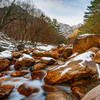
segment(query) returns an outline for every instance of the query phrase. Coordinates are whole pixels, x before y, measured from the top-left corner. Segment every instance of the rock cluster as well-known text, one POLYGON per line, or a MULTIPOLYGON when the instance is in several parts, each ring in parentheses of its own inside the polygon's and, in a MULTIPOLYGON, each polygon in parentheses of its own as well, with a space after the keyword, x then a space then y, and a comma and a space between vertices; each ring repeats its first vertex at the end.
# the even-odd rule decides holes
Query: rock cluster
POLYGON ((36 93, 39 97, 40 93, 42 95, 43 93, 47 95, 45 100, 70 100, 69 98, 69 94, 70 94, 72 99, 78 98, 76 99, 79 100, 99 100, 100 98, 99 94, 100 90, 100 86, 98 86, 90 91, 89 90, 85 91, 84 90, 81 86, 84 87, 88 86, 94 82, 98 83, 100 76, 100 70, 99 66, 100 62, 100 43, 99 36, 94 35, 94 36, 89 35, 91 36, 84 37, 80 37, 74 42, 73 46, 69 45, 62 46, 58 46, 57 48, 46 51, 40 50, 33 48, 25 49, 18 51, 4 51, 0 53, 0 100, 3 99, 8 98, 8 100, 10 100, 10 99, 15 91, 20 94, 23 98, 28 97, 32 99, 30 100, 37 100, 36 97, 36 93), (70 93, 67 90, 67 84, 70 88, 70 93), (43 82, 42 84, 40 83, 43 82), (62 85, 64 84, 65 86, 62 85))

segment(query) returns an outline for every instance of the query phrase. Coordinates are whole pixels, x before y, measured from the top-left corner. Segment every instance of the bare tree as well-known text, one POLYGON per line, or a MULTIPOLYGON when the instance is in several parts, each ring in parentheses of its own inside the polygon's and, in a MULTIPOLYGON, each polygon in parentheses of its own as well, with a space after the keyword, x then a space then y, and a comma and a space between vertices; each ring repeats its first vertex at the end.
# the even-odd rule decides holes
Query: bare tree
POLYGON ((2 17, 0 21, 0 30, 6 25, 12 21, 16 19, 14 18, 13 18, 9 20, 8 19, 8 18, 10 15, 12 8, 12 7, 16 0, 13 0, 7 11, 2 17))

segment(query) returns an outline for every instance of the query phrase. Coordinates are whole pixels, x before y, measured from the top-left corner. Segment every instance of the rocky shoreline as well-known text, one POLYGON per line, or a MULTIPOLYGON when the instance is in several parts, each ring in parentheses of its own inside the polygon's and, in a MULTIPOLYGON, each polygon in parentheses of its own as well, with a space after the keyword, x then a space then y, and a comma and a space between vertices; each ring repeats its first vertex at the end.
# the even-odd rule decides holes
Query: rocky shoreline
POLYGON ((100 62, 100 36, 98 35, 91 35, 87 36, 84 36, 78 37, 72 45, 69 45, 59 46, 50 50, 46 51, 34 48, 24 48, 23 50, 17 51, 11 50, 7 50, 0 52, 0 100, 99 100, 100 98, 99 94, 100 88, 100 86, 96 86, 100 84, 100 70, 99 66, 100 62))

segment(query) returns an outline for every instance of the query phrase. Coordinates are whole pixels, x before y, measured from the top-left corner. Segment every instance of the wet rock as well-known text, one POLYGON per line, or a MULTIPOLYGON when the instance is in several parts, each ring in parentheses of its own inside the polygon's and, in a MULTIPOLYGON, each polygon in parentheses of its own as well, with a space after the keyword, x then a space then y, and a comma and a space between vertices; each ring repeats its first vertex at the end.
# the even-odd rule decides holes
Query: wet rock
POLYGON ((73 94, 77 97, 78 100, 82 100, 80 99, 84 97, 84 95, 85 95, 83 90, 77 87, 73 87, 72 90, 73 94))
POLYGON ((96 65, 97 64, 93 61, 92 54, 91 52, 86 52, 88 53, 84 53, 80 55, 79 55, 76 57, 68 61, 63 65, 60 65, 59 67, 59 65, 54 68, 53 68, 50 70, 48 72, 44 79, 45 83, 50 84, 61 83, 73 80, 76 79, 74 80, 78 80, 85 77, 90 77, 95 74, 96 74, 97 70, 96 65))
POLYGON ((5 86, 1 86, 0 89, 0 98, 1 100, 9 97, 14 88, 14 86, 12 85, 3 85, 5 86))
POLYGON ((4 78, 0 78, 0 81, 6 81, 11 80, 7 77, 2 77, 4 78))
POLYGON ((44 51, 35 50, 32 52, 33 56, 39 57, 43 57, 45 53, 44 52, 44 51))
POLYGON ((55 63, 57 61, 53 58, 49 57, 42 57, 41 60, 42 63, 49 64, 50 65, 55 63))
POLYGON ((36 79, 42 80, 45 75, 45 72, 41 71, 41 70, 37 71, 33 71, 31 75, 33 81, 34 80, 38 80, 36 79))
POLYGON ((17 60, 14 67, 16 70, 22 67, 28 67, 32 66, 35 62, 35 60, 33 59, 25 58, 21 60, 17 60))
POLYGON ((73 44, 73 53, 78 52, 78 53, 82 53, 86 51, 87 50, 92 47, 96 47, 100 48, 100 35, 87 35, 89 36, 84 36, 78 37, 76 38, 73 44))
POLYGON ((57 59, 61 56, 60 55, 58 51, 57 50, 55 51, 49 52, 50 57, 57 59))
POLYGON ((30 79, 30 76, 25 75, 24 78, 29 79, 30 79))
POLYGON ((98 85, 98 86, 89 91, 81 100, 100 100, 100 85, 98 85))
POLYGON ((8 59, 2 58, 0 60, 0 71, 2 71, 6 70, 9 65, 10 65, 10 61, 8 59))
POLYGON ((22 55, 22 53, 18 52, 13 52, 12 54, 14 58, 20 58, 22 55))
POLYGON ((67 97, 68 96, 64 93, 59 91, 57 92, 49 92, 47 96, 46 95, 46 100, 68 100, 67 97))
POLYGON ((50 92, 55 92, 61 90, 57 88, 57 87, 49 85, 45 85, 41 87, 45 90, 43 91, 50 92))
POLYGON ((42 57, 49 57, 56 58, 56 59, 60 57, 60 55, 58 51, 57 50, 53 51, 43 51, 35 50, 32 52, 33 56, 42 57))
POLYGON ((39 89, 31 86, 28 86, 28 84, 23 84, 18 87, 18 92, 23 95, 28 97, 29 96, 34 93, 38 93, 39 91, 39 89))
POLYGON ((20 71, 12 72, 11 75, 13 77, 18 77, 23 76, 29 73, 30 72, 26 70, 22 70, 20 71))
POLYGON ((37 63, 37 64, 33 66, 33 68, 34 70, 38 70, 46 68, 46 64, 42 63, 37 63))
POLYGON ((100 50, 99 50, 94 57, 94 59, 96 63, 100 63, 100 50))
POLYGON ((62 53, 62 56, 65 58, 69 58, 67 57, 71 56, 72 52, 72 47, 66 47, 62 53))
POLYGON ((19 52, 21 53, 30 54, 31 51, 30 48, 26 49, 25 47, 24 49, 19 52))

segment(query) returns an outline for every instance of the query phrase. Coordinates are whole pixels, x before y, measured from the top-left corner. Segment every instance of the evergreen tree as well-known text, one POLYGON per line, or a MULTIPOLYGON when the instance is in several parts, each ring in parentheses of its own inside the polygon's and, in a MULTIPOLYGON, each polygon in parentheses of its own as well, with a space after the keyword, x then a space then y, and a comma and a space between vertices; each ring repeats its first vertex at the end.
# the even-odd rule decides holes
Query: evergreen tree
POLYGON ((91 6, 89 6, 87 10, 88 10, 85 14, 84 18, 85 16, 85 20, 83 21, 85 21, 84 25, 80 28, 82 32, 86 33, 99 34, 100 34, 100 0, 93 0, 95 1, 91 1, 91 6))
POLYGON ((56 31, 60 33, 60 26, 57 20, 55 19, 53 19, 52 23, 53 29, 54 27, 56 31))

